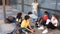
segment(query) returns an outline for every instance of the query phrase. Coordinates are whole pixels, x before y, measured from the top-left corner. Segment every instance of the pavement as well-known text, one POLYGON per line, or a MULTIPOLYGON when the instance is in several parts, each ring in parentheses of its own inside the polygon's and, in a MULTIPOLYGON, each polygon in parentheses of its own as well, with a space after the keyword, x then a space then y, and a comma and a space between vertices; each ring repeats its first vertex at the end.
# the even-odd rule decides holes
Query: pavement
MULTIPOLYGON (((9 6, 6 6, 6 17, 11 16, 17 17, 16 16, 19 11, 9 6)), ((0 6, 0 25, 4 23, 4 19, 3 8, 4 7, 0 6)), ((57 30, 48 30, 50 31, 46 34, 60 34, 60 30, 56 29, 57 30)), ((44 30, 38 30, 36 27, 35 30, 36 30, 34 34, 42 34, 42 31, 44 30)), ((31 25, 34 25, 34 23, 31 23, 31 25)), ((24 12, 23 14, 25 15, 24 12)))

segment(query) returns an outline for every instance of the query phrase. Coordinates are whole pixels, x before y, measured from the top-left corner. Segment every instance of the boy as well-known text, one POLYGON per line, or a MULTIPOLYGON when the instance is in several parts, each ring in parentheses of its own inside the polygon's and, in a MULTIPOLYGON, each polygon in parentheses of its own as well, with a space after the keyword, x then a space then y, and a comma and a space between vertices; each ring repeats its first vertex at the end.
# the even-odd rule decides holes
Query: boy
POLYGON ((28 12, 28 14, 32 20, 32 22, 36 22, 38 18, 39 17, 35 15, 31 12, 28 12))
POLYGON ((40 22, 42 23, 40 23, 41 25, 42 26, 37 29, 44 29, 43 25, 44 27, 48 18, 48 12, 46 10, 44 13, 43 19, 42 17, 40 22))
POLYGON ((35 23, 35 26, 38 27, 38 22, 37 24, 38 15, 37 17, 34 13, 33 15, 32 12, 28 12, 28 14, 30 17, 32 22, 35 23))
POLYGON ((27 14, 24 18, 24 19, 21 24, 21 28, 24 33, 25 31, 25 34, 28 34, 27 30, 28 31, 32 33, 35 31, 31 28, 31 27, 29 22, 30 18, 27 14))

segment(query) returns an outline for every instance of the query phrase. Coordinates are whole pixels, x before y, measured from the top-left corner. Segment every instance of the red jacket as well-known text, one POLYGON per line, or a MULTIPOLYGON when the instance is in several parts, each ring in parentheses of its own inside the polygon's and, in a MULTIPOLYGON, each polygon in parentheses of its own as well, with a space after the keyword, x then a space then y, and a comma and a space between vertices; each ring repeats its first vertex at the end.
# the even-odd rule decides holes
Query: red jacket
POLYGON ((44 19, 46 21, 48 18, 47 14, 46 16, 45 14, 43 17, 43 21, 44 19))

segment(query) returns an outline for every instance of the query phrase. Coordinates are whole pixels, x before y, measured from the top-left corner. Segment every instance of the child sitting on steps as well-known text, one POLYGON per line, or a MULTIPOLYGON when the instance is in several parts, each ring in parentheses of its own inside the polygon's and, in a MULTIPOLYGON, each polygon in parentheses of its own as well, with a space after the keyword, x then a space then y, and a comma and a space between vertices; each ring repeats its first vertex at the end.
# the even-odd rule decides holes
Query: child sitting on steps
POLYGON ((24 18, 24 19, 21 24, 21 28, 24 33, 25 31, 25 34, 28 34, 28 31, 32 33, 34 33, 34 29, 32 29, 32 28, 29 21, 30 21, 30 18, 27 14, 24 18))

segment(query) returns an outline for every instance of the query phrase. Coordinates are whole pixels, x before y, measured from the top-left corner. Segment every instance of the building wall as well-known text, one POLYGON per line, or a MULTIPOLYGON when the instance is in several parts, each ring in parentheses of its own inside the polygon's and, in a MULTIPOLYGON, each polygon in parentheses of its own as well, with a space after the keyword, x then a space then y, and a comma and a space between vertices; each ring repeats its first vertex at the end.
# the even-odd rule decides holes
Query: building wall
MULTIPOLYGON (((60 10, 60 0, 38 0, 39 5, 42 7, 51 9, 60 10), (56 2, 58 2, 57 4, 56 6, 56 2)), ((22 0, 9 0, 9 4, 14 5, 15 6, 12 6, 20 11, 22 10, 22 5, 19 3, 22 3, 22 0)), ((45 9, 40 9, 40 10, 43 16, 44 11, 46 11, 46 10, 50 13, 52 13, 50 15, 56 12, 59 16, 59 12, 58 11, 54 11, 45 9)), ((24 5, 24 12, 27 13, 30 11, 32 11, 31 7, 32 8, 31 6, 24 5)), ((24 4, 26 4, 31 5, 33 2, 33 0, 24 0, 24 4)))
MULTIPOLYGON (((5 0, 5 4, 8 5, 8 0, 5 0)), ((2 5, 3 4, 2 0, 0 0, 0 5, 2 5)))
POLYGON ((0 0, 0 5, 2 5, 2 0, 0 0))

